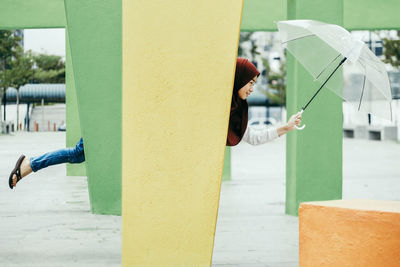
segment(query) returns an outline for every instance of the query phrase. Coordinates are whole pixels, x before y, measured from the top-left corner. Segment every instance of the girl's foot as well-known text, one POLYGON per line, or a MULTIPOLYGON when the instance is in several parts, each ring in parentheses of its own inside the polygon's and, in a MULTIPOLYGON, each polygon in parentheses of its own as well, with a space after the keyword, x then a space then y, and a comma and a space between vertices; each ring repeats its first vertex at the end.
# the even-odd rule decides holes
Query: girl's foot
POLYGON ((11 189, 16 186, 17 182, 24 177, 32 172, 32 170, 30 164, 30 158, 25 157, 21 156, 19 160, 18 160, 15 168, 12 173, 12 177, 10 182, 10 187, 11 189), (18 176, 20 176, 20 179, 18 179, 18 176), (19 161, 23 160, 22 161, 22 162, 19 161))

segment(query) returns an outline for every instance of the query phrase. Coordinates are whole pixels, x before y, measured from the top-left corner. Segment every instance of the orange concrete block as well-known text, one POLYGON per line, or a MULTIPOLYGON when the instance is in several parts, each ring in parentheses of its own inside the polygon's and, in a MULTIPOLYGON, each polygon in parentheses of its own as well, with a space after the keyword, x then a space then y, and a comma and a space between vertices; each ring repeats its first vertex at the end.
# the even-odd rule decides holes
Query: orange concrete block
POLYGON ((302 203, 299 208, 299 259, 301 267, 312 266, 329 266, 342 267, 349 266, 353 267, 358 266, 383 266, 387 267, 392 266, 400 266, 400 201, 354 200, 335 200, 333 201, 326 201, 302 203))

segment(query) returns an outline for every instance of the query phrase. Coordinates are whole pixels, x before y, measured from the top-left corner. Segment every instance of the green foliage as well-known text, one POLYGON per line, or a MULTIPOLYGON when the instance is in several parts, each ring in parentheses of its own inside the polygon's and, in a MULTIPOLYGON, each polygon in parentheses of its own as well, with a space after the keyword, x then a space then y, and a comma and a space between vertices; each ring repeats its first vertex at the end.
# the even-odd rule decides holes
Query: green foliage
POLYGON ((251 33, 247 32, 241 32, 240 35, 239 40, 238 53, 238 57, 242 57, 244 56, 244 52, 242 46, 243 43, 249 41, 251 36, 251 33))
POLYGON ((46 71, 41 69, 37 69, 34 75, 34 81, 38 83, 65 83, 65 69, 57 70, 50 70, 46 71))
MULTIPOLYGON (((8 87, 13 87, 17 89, 17 105, 18 103, 19 91, 20 87, 30 82, 45 83, 65 83, 65 64, 59 56, 45 55, 36 55, 34 56, 30 53, 24 53, 23 49, 20 44, 21 38, 14 35, 14 31, 0 30, 0 103, 2 103, 2 99, 5 92, 8 87)), ((1 128, 1 110, 0 108, 0 130, 1 128)), ((17 122, 18 120, 18 107, 17 109, 17 122)))
POLYGON ((257 50, 258 48, 254 40, 251 39, 253 32, 241 32, 240 34, 238 52, 238 57, 245 57, 244 51, 242 46, 244 42, 249 42, 251 43, 251 47, 250 51, 251 59, 254 59, 257 55, 261 55, 260 54, 257 50))
POLYGON ((13 58, 16 58, 22 49, 19 43, 21 40, 21 38, 14 35, 14 31, 0 30, 0 132, 2 127, 2 118, 1 105, 3 96, 6 90, 10 86, 12 82, 8 73, 11 67, 13 58))
POLYGON ((33 66, 34 62, 30 53, 23 54, 22 49, 12 60, 10 66, 11 64, 11 69, 7 72, 6 76, 9 81, 10 85, 18 90, 22 86, 28 83, 31 81, 35 71, 33 70, 33 66))
POLYGON ((268 82, 268 86, 267 90, 263 90, 263 93, 265 93, 270 101, 271 104, 275 104, 284 106, 286 103, 286 65, 284 61, 281 65, 279 72, 276 72, 272 71, 267 60, 266 59, 262 59, 263 64, 266 70, 266 74, 268 82))
POLYGON ((33 59, 37 68, 34 75, 34 82, 39 83, 65 83, 65 64, 60 56, 39 54, 33 57, 33 59))
POLYGON ((37 67, 41 69, 46 71, 51 70, 57 70, 64 69, 65 67, 65 65, 60 56, 52 55, 39 54, 34 56, 34 60, 37 65, 37 67))
POLYGON ((20 87, 28 83, 32 78, 34 74, 33 65, 33 61, 32 57, 30 53, 24 54, 22 48, 19 47, 17 50, 17 54, 12 59, 10 63, 11 69, 7 72, 6 76, 11 86, 17 89, 17 126, 19 123, 19 93, 20 87))
POLYGON ((11 68, 11 62, 13 58, 17 57, 21 50, 22 49, 19 43, 22 38, 15 36, 13 31, 4 30, 0 30, 0 99, 1 99, 5 91, 10 85, 10 81, 8 77, 7 73, 11 68))
MULTIPOLYGON (((267 59, 261 58, 262 61, 265 68, 265 73, 268 83, 267 89, 258 88, 260 91, 266 94, 271 104, 284 105, 286 104, 286 67, 285 62, 282 63, 279 72, 272 71, 270 67, 267 59)), ((250 59, 254 60, 261 56, 255 41, 251 38, 254 32, 241 32, 240 35, 238 51, 238 57, 243 57, 250 56, 250 59), (250 47, 248 56, 245 53, 245 49, 243 49, 243 44, 250 42, 250 47)))
MULTIPOLYGON (((387 63, 391 64, 392 66, 396 68, 400 68, 400 40, 392 40, 385 38, 384 39, 383 45, 384 49, 384 54, 385 58, 384 62, 387 63)), ((400 36, 400 31, 397 31, 397 34, 399 38, 400 36)))

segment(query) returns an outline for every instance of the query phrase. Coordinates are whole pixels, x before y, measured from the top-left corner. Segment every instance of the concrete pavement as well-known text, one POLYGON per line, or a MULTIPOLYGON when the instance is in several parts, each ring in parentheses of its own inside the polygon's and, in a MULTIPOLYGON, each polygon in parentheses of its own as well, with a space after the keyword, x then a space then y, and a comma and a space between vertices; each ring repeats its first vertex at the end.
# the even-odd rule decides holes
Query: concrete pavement
MULTIPOLYGON (((13 191, 8 188, 8 175, 20 154, 35 155, 60 148, 65 146, 65 133, 47 133, 20 133, 0 137, 0 175, 3 181, 0 185, 0 266, 121 266, 121 217, 115 216, 94 215, 90 213, 90 209, 86 177, 66 177, 65 172, 65 165, 53 166, 27 177, 13 191)), ((255 147, 245 144, 232 148, 232 181, 222 183, 221 199, 214 247, 213 267, 231 267, 235 266, 252 267, 270 266, 283 267, 298 266, 298 218, 284 214, 285 188, 285 143, 283 137, 276 141, 262 146, 255 147)), ((343 186, 343 198, 360 198, 400 200, 400 144, 393 142, 386 142, 344 139, 343 186)))
POLYGON ((19 133, 12 136, 0 136, 0 176, 2 180, 0 188, 0 252, 0 266, 120 266, 121 246, 121 217, 111 216, 94 215, 90 213, 90 208, 86 177, 69 177, 65 175, 66 171, 65 165, 53 166, 34 174, 29 175, 20 182, 14 190, 9 189, 7 183, 9 174, 13 167, 18 156, 22 153, 35 156, 45 152, 65 147, 65 133, 55 132, 57 133, 19 133))

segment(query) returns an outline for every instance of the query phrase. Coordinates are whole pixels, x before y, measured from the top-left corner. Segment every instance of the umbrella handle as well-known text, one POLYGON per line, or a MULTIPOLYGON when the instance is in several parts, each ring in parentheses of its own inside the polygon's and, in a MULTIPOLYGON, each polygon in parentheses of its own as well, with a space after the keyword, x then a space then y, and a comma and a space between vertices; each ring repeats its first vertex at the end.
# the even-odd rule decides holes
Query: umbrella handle
MULTIPOLYGON (((300 127, 296 125, 294 127, 298 130, 302 130, 307 126, 305 124, 301 126, 300 127)), ((304 111, 304 109, 303 108, 300 112, 299 111, 300 115, 302 115, 304 111)))

